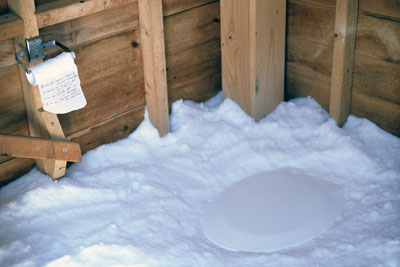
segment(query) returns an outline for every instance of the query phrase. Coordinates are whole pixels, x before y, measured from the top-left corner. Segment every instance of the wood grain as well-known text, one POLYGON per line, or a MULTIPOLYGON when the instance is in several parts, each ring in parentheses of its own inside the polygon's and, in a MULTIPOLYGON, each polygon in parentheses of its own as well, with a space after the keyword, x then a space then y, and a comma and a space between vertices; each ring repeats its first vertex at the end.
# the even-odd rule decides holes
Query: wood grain
POLYGON ((336 0, 290 0, 287 2, 292 3, 301 3, 323 6, 334 8, 335 8, 336 4, 336 0))
MULTIPOLYGON (((25 113, 25 108, 22 90, 21 85, 19 78, 19 74, 17 66, 13 66, 0 72, 0 97, 0 134, 10 134, 29 135, 28 126, 25 113)), ((10 159, 9 157, 0 156, 0 163, 10 159)))
POLYGON ((283 100, 284 96, 284 73, 285 69, 286 11, 286 1, 276 0, 272 1, 256 0, 253 9, 254 15, 251 14, 250 31, 253 31, 252 40, 255 51, 252 51, 251 60, 252 71, 255 76, 251 79, 250 87, 251 111, 252 117, 258 120, 274 110, 283 100))
POLYGON ((374 122, 380 127, 385 130, 395 135, 400 136, 400 105, 389 102, 373 97, 368 96, 361 93, 355 88, 352 92, 352 100, 351 113, 359 117, 366 118, 374 122))
POLYGON ((221 54, 219 49, 220 43, 216 41, 208 42, 199 46, 192 48, 180 53, 173 55, 167 57, 168 76, 167 74, 168 88, 169 92, 182 88, 188 85, 193 84, 217 73, 220 73, 220 64, 221 60, 220 58, 221 54), (192 60, 188 60, 189 57, 192 60))
POLYGON ((376 15, 384 17, 391 19, 395 19, 400 22, 400 1, 398 0, 378 0, 380 1, 372 0, 359 0, 359 10, 371 15, 376 15))
MULTIPOLYGON (((124 137, 134 130, 143 119, 144 109, 144 90, 140 39, 138 35, 138 17, 137 4, 133 3, 120 8, 115 8, 40 29, 40 33, 44 40, 57 39, 73 47, 77 55, 76 61, 88 103, 87 110, 58 116, 68 137, 79 142, 83 153, 105 142, 112 142, 124 137), (107 53, 108 48, 111 52, 107 53)), ((215 95, 221 88, 219 35, 219 3, 214 1, 169 1, 164 1, 164 5, 174 3, 173 9, 164 10, 165 24, 166 51, 170 51, 169 59, 168 84, 171 88, 169 98, 175 100, 182 98, 198 101, 204 101, 215 95)), ((13 80, 19 80, 17 68, 13 59, 14 45, 11 40, 5 40, 10 46, 3 46, 10 63, 13 67, 5 67, 0 73, 0 86, 9 89, 9 97, 20 99, 19 116, 12 107, 16 100, 9 102, 0 93, 0 103, 6 103, 3 107, 11 111, 5 115, 1 113, 5 128, 5 133, 29 134, 24 112, 21 87, 17 88, 13 80), (18 131, 25 124, 25 130, 18 131), (8 79, 10 74, 13 79, 8 79)), ((58 54, 60 50, 47 49, 50 57, 58 54)), ((0 164, 0 172, 9 168, 10 164, 0 164)), ((12 162, 9 157, 0 157, 3 161, 12 162)))
POLYGON ((211 3, 216 2, 216 0, 164 0, 162 1, 163 7, 163 13, 164 17, 167 16, 173 15, 177 13, 184 12, 190 9, 191 9, 204 5, 211 3))
POLYGON ((164 23, 165 28, 167 76, 169 105, 180 98, 196 101, 204 101, 215 95, 221 88, 221 62, 220 39, 220 7, 218 2, 191 9, 165 18, 164 23))
MULTIPOLYGON (((31 86, 28 82, 26 78, 24 69, 19 65, 19 72, 23 90, 25 106, 28 120, 29 130, 31 136, 49 138, 59 140, 64 139, 64 134, 62 130, 58 119, 55 114, 47 115, 45 118, 39 111, 42 106, 39 93, 37 86, 31 86)), ((10 2, 9 3, 9 9, 23 19, 24 23, 24 34, 23 36, 25 39, 37 36, 39 33, 35 11, 34 0, 23 1, 25 0, 15 0, 10 2)), ((40 170, 55 179, 65 175, 66 165, 66 161, 54 160, 36 160, 36 164, 40 170)), ((15 40, 16 51, 22 50, 19 44, 18 40, 15 40)), ((37 60, 37 63, 29 63, 28 66, 32 66, 41 62, 37 60)))
POLYGON ((34 160, 30 159, 20 158, 14 158, 5 162, 0 165, 0 186, 3 186, 21 176, 29 171, 33 168, 34 164, 34 160))
POLYGON ((250 26, 250 20, 251 12, 250 1, 244 0, 233 1, 225 0, 221 0, 221 27, 222 79, 223 94, 224 98, 228 97, 235 101, 248 115, 252 112, 250 90, 255 90, 255 88, 250 88, 251 80, 254 74, 251 70, 251 53, 254 49, 250 45, 251 34, 249 30, 250 26))
POLYGON ((263 1, 259 0, 245 1, 235 1, 221 0, 221 17, 222 83, 224 97, 228 97, 238 103, 244 111, 257 120, 263 117, 274 109, 283 100, 284 84, 284 69, 286 5, 285 1, 263 1))
POLYGON ((0 101, 0 133, 16 133, 20 131, 25 133, 28 132, 26 121, 24 125, 25 115, 25 108, 22 90, 17 66, 14 66, 0 72, 0 90, 1 94, 0 101))
POLYGON ((351 92, 353 76, 354 57, 355 45, 355 40, 357 24, 357 20, 358 0, 337 0, 336 7, 335 32, 334 47, 333 52, 331 81, 330 92, 330 106, 329 111, 330 117, 334 118, 339 126, 341 126, 345 123, 350 112, 351 100, 351 92))
POLYGON ((400 64, 400 22, 396 22, 380 18, 362 15, 359 15, 357 28, 356 51, 357 53, 395 63, 400 64))
POLYGON ((393 63, 366 56, 361 54, 356 54, 355 56, 353 82, 353 88, 356 88, 360 92, 368 96, 377 98, 400 105, 400 64, 393 63))
POLYGON ((110 118, 104 120, 94 125, 87 128, 81 130, 71 135, 67 136, 67 140, 79 143, 81 147, 82 153, 84 153, 101 145, 113 142, 126 137, 143 121, 144 117, 144 112, 145 108, 143 104, 142 106, 127 110, 110 118))
POLYGON ((162 5, 161 0, 155 0, 151 1, 143 0, 139 0, 139 15, 142 51, 146 98, 146 105, 151 123, 158 129, 160 136, 166 135, 169 131, 168 91, 167 86, 166 70, 165 47, 162 5))
POLYGON ((287 29, 288 35, 290 35, 306 39, 312 41, 332 46, 334 38, 335 12, 334 8, 295 1, 289 1, 288 5, 287 22, 288 24, 287 29))
POLYGON ((0 40, 0 72, 4 69, 17 64, 15 59, 15 55, 16 51, 13 39, 8 39, 4 40, 0 40))
POLYGON ((184 51, 211 41, 220 41, 220 12, 219 3, 217 2, 205 6, 201 6, 175 15, 164 18, 165 38, 165 47, 167 56, 171 56, 184 51))
POLYGON ((125 110, 136 106, 144 105, 145 101, 143 78, 143 72, 141 68, 133 69, 128 68, 118 73, 116 73, 102 80, 97 81, 86 86, 82 87, 85 96, 87 100, 87 105, 82 109, 78 110, 59 116, 61 124, 66 134, 69 135, 82 129, 96 124, 101 121, 125 110))
POLYGON ((287 38, 287 50, 286 65, 287 71, 294 73, 298 73, 299 75, 306 76, 312 79, 317 80, 327 81, 329 83, 331 79, 331 75, 332 59, 333 47, 321 44, 315 42, 289 35, 287 38))
POLYGON ((311 96, 321 105, 327 110, 329 110, 329 106, 330 82, 311 78, 305 75, 293 72, 288 68, 285 81, 286 85, 285 90, 285 101, 298 97, 306 97, 311 96))
POLYGON ((3 40, 11 38, 23 34, 24 30, 24 27, 22 19, 15 15, 11 13, 6 13, 8 14, 0 15, 0 40, 3 40))
POLYGON ((138 68, 142 68, 143 63, 142 59, 141 50, 140 36, 138 27, 133 29, 111 36, 98 41, 78 46, 75 50, 76 57, 75 62, 78 68, 81 85, 86 86, 96 81, 103 80, 111 75, 131 69, 133 71, 138 71, 138 68))
POLYGON ((79 144, 70 142, 52 140, 34 137, 22 136, 8 135, 4 135, 0 134, 0 154, 4 156, 8 156, 25 158, 44 159, 49 159, 64 160, 73 162, 77 162, 81 161, 81 153, 80 149, 79 144))
MULTIPOLYGON (((66 22, 40 29, 40 34, 44 40, 57 40, 69 47, 74 48, 82 44, 85 44, 103 39, 138 27, 138 12, 137 3, 133 3, 119 8, 108 9, 95 14, 77 18, 66 22)), ((48 49, 47 51, 50 53, 57 51, 58 53, 60 49, 48 49)))
POLYGON ((108 0, 98 1, 88 0, 83 2, 72 0, 58 0, 60 1, 52 2, 47 4, 39 5, 37 8, 37 23, 39 28, 42 28, 56 24, 71 20, 100 12, 105 10, 123 6, 138 1, 136 0, 108 0))

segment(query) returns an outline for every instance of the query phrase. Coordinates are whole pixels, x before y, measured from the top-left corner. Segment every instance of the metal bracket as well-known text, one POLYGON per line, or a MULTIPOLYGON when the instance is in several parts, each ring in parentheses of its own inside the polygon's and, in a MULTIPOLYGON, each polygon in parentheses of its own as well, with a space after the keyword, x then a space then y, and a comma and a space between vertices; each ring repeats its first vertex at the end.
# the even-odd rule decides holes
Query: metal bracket
POLYGON ((51 46, 57 46, 61 48, 65 51, 68 52, 72 52, 72 50, 67 47, 59 42, 55 40, 54 40, 44 43, 40 37, 41 36, 35 36, 37 37, 30 38, 25 40, 26 46, 27 49, 19 52, 15 54, 15 58, 18 64, 20 64, 28 74, 31 72, 19 58, 23 56, 27 56, 29 62, 33 62, 44 58, 46 54, 44 49, 51 46))

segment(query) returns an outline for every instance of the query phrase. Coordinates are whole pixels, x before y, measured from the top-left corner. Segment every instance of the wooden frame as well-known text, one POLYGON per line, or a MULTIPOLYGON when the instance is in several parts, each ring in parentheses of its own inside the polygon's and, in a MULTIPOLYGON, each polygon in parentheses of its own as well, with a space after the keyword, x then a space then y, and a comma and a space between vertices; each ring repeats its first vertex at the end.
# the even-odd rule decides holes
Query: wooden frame
POLYGON ((222 63, 222 84, 224 97, 229 97, 239 104, 242 109, 257 121, 273 110, 283 100, 284 92, 285 41, 286 17, 286 1, 276 0, 221 0, 221 41, 222 63))
POLYGON ((154 126, 158 129, 160 135, 163 136, 169 132, 169 114, 167 88, 166 64, 163 21, 162 0, 138 0, 139 12, 140 28, 142 47, 142 55, 143 59, 146 99, 146 105, 150 120, 154 126))
MULTIPOLYGON (((8 0, 10 13, 0 16, 0 30, 4 29, 0 35, 0 40, 14 37, 16 52, 25 49, 23 40, 39 35, 39 28, 63 22, 109 9, 130 4, 139 0, 118 0, 88 1, 82 2, 74 0, 64 0, 42 5, 36 11, 34 0, 8 0)), ((169 130, 168 100, 167 92, 165 54, 163 30, 163 16, 161 0, 143 0, 138 4, 143 16, 139 15, 142 26, 142 43, 144 66, 146 98, 148 112, 151 121, 159 131, 160 135, 165 135, 169 130)), ((37 86, 32 86, 27 82, 24 69, 19 66, 20 77, 28 120, 30 135, 36 137, 49 138, 61 141, 66 139, 57 115, 42 110, 42 104, 37 86)), ((36 155, 36 165, 42 171, 55 179, 65 175, 66 159, 57 160, 60 156, 49 156, 48 152, 46 157, 36 155)), ((59 143, 49 140, 44 147, 54 146, 59 143)), ((16 153, 14 149, 12 153, 6 153, 15 156, 25 154, 30 151, 16 153)), ((40 62, 26 64, 30 67, 40 62)), ((35 156, 30 153, 30 157, 35 156)))
POLYGON ((17 136, 4 135, 0 134, 0 155, 4 156, 8 156, 26 158, 44 159, 63 160, 61 161, 80 162, 81 160, 81 153, 79 144, 70 142, 62 141, 51 140, 33 137, 17 136))
POLYGON ((357 22, 358 0, 337 0, 336 4, 335 27, 335 34, 332 67, 331 83, 330 88, 330 117, 334 118, 339 126, 341 126, 345 123, 350 112, 351 104, 351 92, 353 76, 354 57, 357 22))
MULTIPOLYGON (((28 120, 30 135, 36 137, 43 137, 58 140, 66 140, 57 115, 49 113, 45 111, 41 111, 43 106, 41 102, 38 86, 31 86, 27 80, 25 75, 25 71, 20 65, 19 67, 20 79, 22 84, 24 99, 28 120)), ((35 13, 35 5, 34 0, 8 0, 9 9, 23 19, 24 25, 24 30, 23 35, 14 38, 15 44, 16 52, 25 49, 23 45, 23 40, 34 37, 39 35, 39 30, 35 13)), ((37 159, 36 164, 39 169, 50 176, 54 179, 59 178, 65 175, 66 167, 66 160, 42 159, 37 159)), ((35 63, 29 63, 25 62, 28 66, 32 66, 42 61, 35 63)))

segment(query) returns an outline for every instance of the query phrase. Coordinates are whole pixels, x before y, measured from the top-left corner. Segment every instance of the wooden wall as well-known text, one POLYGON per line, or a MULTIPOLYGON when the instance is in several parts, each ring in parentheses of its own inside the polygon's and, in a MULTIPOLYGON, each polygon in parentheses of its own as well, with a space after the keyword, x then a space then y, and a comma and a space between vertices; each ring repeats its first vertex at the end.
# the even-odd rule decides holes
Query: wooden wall
MULTIPOLYGON (((102 144, 112 142, 127 136, 140 124, 144 117, 145 99, 137 1, 129 4, 39 29, 43 41, 56 40, 74 49, 82 87, 88 103, 83 109, 59 116, 60 121, 67 139, 75 142, 79 142, 83 153, 102 144)), ((204 101, 215 95, 221 87, 219 36, 219 2, 207 0, 163 0, 163 6, 169 103, 181 98, 197 101, 204 101)), ((29 135, 21 86, 14 56, 15 50, 13 38, 0 41, 0 133, 7 134, 29 135)), ((31 169, 33 165, 33 160, 0 156, 0 183, 7 182, 31 169)), ((64 1, 36 0, 36 8, 38 13, 64 1)), ((8 12, 7 1, 0 0, 0 15, 8 12)), ((48 49, 48 58, 57 55, 60 51, 56 49, 48 49)))
MULTIPOLYGON (((68 140, 79 142, 83 152, 124 137, 133 131, 143 119, 145 100, 137 2, 39 29, 44 40, 56 39, 73 48, 77 56, 76 60, 88 105, 83 109, 59 117, 68 140)), ((400 2, 396 0, 359 0, 359 9, 351 108, 351 112, 357 116, 367 118, 391 133, 400 136, 400 2)), ((219 2, 208 0, 163 0, 169 104, 180 98, 203 101, 215 95, 221 88, 219 2)), ((329 111, 330 82, 335 18, 335 0, 288 0, 285 95, 285 99, 311 95, 329 111)), ((14 58, 15 49, 13 39, 0 40, 0 133, 29 135, 21 87, 14 58)), ((28 171, 34 165, 32 160, 0 157, 0 183, 10 180, 28 171)), ((37 10, 45 10, 50 5, 73 0, 36 0, 37 10)), ((0 0, 0 15, 8 13, 7 0, 0 0)), ((52 57, 56 52, 53 48, 47 56, 52 57)))
MULTIPOLYGON (((352 93, 351 104, 351 113, 357 116, 367 118, 382 128, 400 137, 400 0, 359 0, 359 6, 352 93)), ((285 98, 289 99, 294 97, 312 95, 325 109, 329 110, 330 85, 335 16, 335 0, 288 0, 288 9, 287 49, 286 72, 286 85, 285 98)))

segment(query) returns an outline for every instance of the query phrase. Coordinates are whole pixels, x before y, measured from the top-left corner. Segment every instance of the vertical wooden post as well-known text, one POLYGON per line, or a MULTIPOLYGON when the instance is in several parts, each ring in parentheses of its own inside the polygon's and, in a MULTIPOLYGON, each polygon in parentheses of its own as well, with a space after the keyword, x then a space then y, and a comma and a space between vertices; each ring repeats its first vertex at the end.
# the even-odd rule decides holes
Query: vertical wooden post
POLYGON ((169 119, 168 98, 166 72, 165 46, 164 41, 163 15, 162 8, 162 0, 138 0, 139 11, 140 31, 141 37, 143 62, 144 68, 145 89, 146 95, 146 104, 150 120, 158 130, 161 137, 169 132, 169 119))
MULTIPOLYGON (((57 115, 46 112, 42 112, 38 111, 43 107, 40 96, 38 86, 31 86, 27 80, 24 69, 20 66, 19 68, 20 78, 22 85, 26 110, 27 114, 30 133, 31 136, 38 137, 50 138, 58 140, 64 140, 65 137, 58 119, 57 115)), ((25 49, 24 43, 24 39, 34 37, 39 35, 39 33, 35 11, 35 7, 34 0, 8 0, 8 5, 10 10, 22 18, 24 22, 24 35, 19 37, 15 38, 15 42, 16 52, 25 49)), ((42 171, 55 179, 65 175, 66 167, 66 161, 60 160, 44 160, 38 159, 36 162, 37 167, 42 171)), ((41 61, 29 64, 29 66, 33 66, 41 61)))
POLYGON ((341 126, 345 123, 350 112, 351 104, 351 93, 353 73, 354 56, 357 22, 358 0, 336 0, 336 7, 335 30, 334 48, 333 52, 332 69, 330 92, 330 117, 334 118, 339 126, 341 126))
POLYGON ((221 0, 221 39, 222 61, 222 84, 224 97, 229 97, 239 104, 243 110, 257 120, 274 110, 279 103, 283 100, 284 90, 285 41, 286 33, 286 1, 278 0, 221 0))

